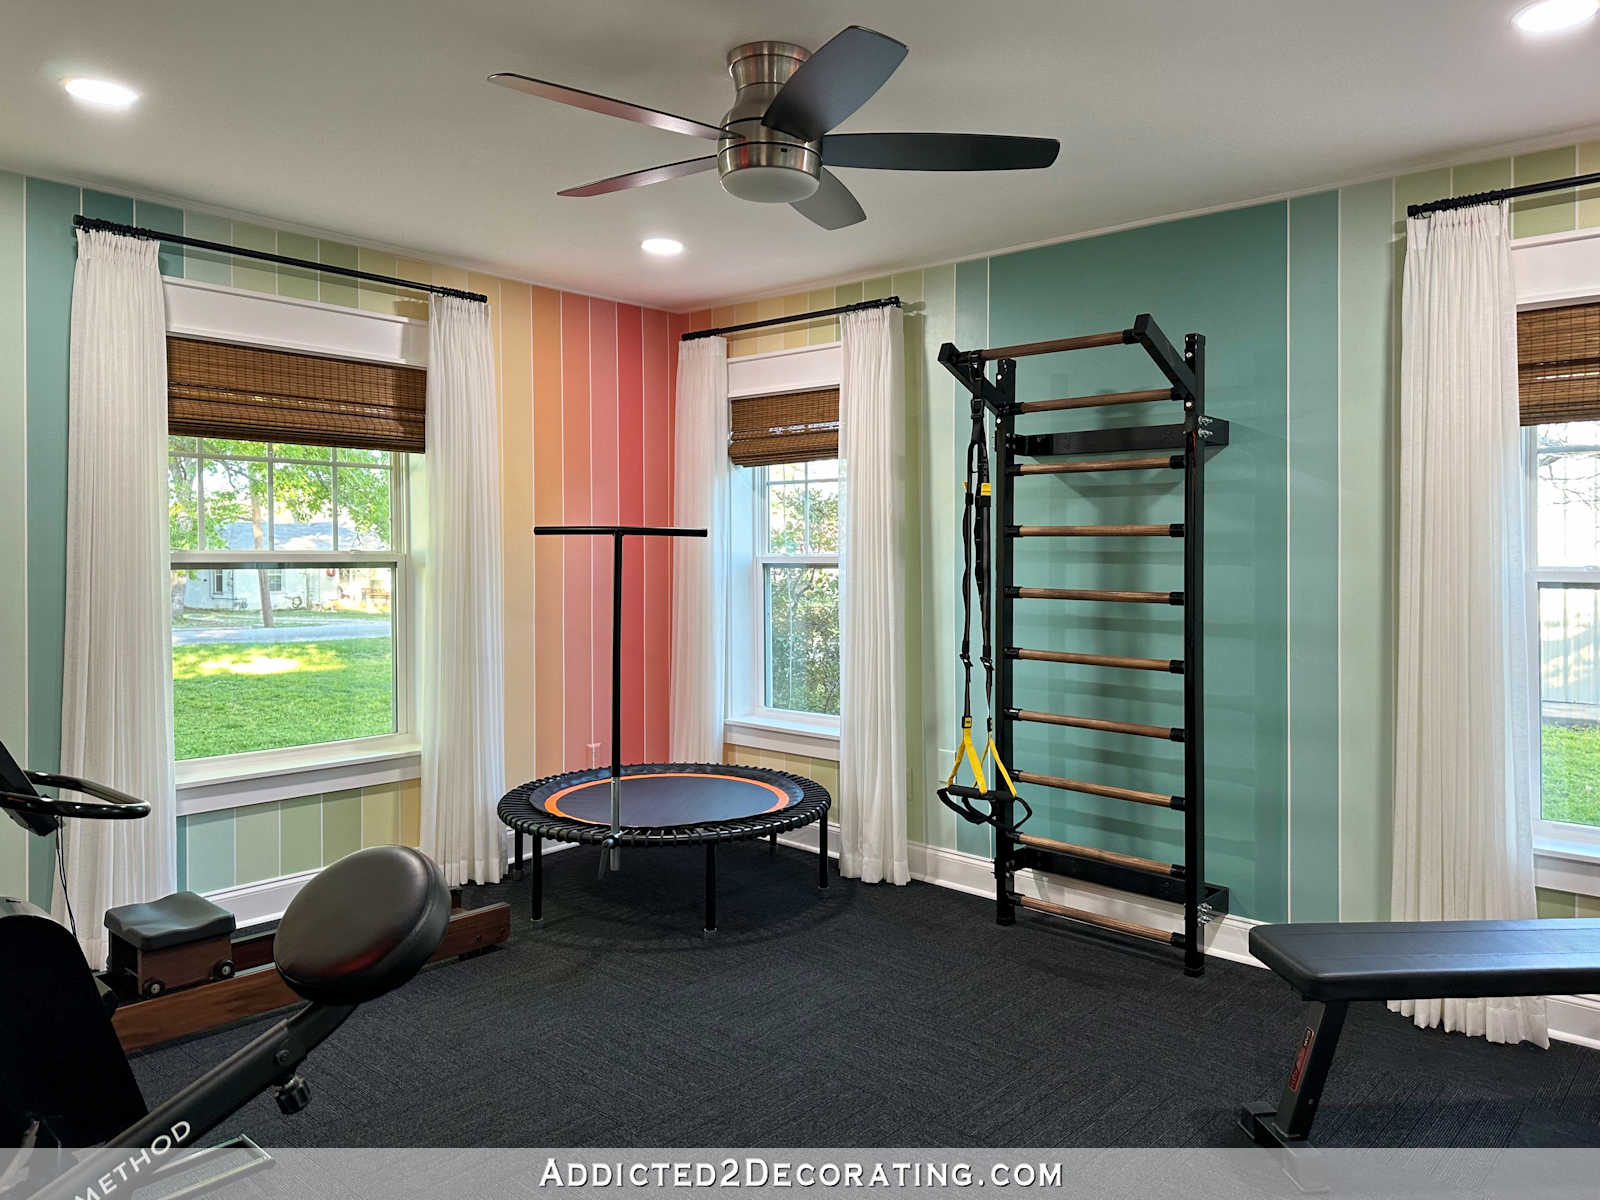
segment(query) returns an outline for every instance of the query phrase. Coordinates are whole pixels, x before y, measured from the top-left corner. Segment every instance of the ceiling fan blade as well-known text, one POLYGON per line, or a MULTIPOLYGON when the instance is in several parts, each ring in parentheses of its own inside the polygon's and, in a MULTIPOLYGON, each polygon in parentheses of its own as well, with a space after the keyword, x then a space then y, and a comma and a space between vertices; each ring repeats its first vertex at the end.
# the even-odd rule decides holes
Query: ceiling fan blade
POLYGON ((826 43, 795 71, 770 103, 761 120, 768 127, 812 142, 845 120, 878 91, 905 58, 908 48, 903 44, 878 32, 851 25, 826 43))
POLYGON ((855 197, 839 178, 824 168, 820 175, 820 187, 810 198, 790 204, 796 211, 824 229, 835 230, 864 221, 866 215, 855 197))
POLYGON ((502 72, 487 76, 489 82, 525 93, 605 115, 619 118, 677 133, 714 140, 726 137, 726 131, 718 126, 575 88, 510 72, 502 72))
POLYGON ((707 156, 654 167, 608 178, 584 185, 562 190, 556 194, 566 197, 589 197, 642 187, 702 172, 714 168, 718 162, 716 156, 707 156))
POLYGON ((1002 135, 937 133, 857 133, 828 135, 822 139, 821 156, 828 166, 917 171, 982 171, 1039 169, 1051 166, 1061 147, 1056 139, 1002 135))

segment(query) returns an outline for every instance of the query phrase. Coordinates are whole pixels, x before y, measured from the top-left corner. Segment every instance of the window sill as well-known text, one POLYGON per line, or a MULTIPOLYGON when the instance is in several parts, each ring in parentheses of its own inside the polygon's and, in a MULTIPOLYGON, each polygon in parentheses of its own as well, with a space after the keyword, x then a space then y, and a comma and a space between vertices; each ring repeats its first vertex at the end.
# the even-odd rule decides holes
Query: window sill
POLYGON ((836 723, 767 713, 756 713, 725 721, 724 736, 725 743, 782 753, 800 754, 829 761, 839 761, 839 731, 836 723))
POLYGON ((1581 842, 1538 839, 1534 847, 1535 882, 1538 887, 1590 896, 1600 896, 1600 844, 1581 842))
POLYGON ((420 745, 409 737, 399 735, 352 742, 188 761, 175 766, 179 816, 185 816, 316 794, 414 779, 420 776, 420 745))

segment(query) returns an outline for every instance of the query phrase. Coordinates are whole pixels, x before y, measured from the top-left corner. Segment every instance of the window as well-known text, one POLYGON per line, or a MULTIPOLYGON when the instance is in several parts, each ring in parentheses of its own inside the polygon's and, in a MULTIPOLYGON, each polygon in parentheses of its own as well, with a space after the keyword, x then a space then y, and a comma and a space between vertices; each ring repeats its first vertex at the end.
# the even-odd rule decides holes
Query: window
POLYGON ((1538 653, 1536 677, 1540 764, 1535 829, 1545 840, 1600 842, 1600 421, 1577 421, 1529 426, 1525 431, 1529 481, 1529 561, 1532 637, 1538 653))
POLYGON ((830 459, 757 467, 754 572, 755 610, 760 616, 755 661, 759 664, 760 704, 767 710, 835 718, 839 715, 839 577, 838 556, 840 485, 837 459, 830 459))
POLYGON ((169 438, 172 650, 176 758, 181 761, 394 735, 409 730, 406 593, 407 589, 405 456, 385 451, 183 436, 169 438))

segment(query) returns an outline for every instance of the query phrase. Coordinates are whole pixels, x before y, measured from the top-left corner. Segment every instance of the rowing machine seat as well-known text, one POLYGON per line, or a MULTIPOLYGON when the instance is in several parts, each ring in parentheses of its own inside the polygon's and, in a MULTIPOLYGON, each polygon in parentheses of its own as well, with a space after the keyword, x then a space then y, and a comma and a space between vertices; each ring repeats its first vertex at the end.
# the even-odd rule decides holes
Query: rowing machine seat
POLYGON ((355 1005, 372 1000, 406 983, 429 959, 443 938, 450 916, 450 894, 439 869, 426 855, 410 847, 384 846, 360 850, 336 862, 309 881, 292 900, 279 925, 275 940, 276 967, 288 985, 306 1000, 329 1005, 355 1005))

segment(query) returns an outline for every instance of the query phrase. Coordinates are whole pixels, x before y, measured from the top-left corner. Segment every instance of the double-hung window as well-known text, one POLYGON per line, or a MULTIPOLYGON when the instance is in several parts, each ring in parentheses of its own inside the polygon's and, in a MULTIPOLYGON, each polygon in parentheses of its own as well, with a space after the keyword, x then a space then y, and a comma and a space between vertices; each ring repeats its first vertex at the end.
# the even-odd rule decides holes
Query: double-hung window
MULTIPOLYGON (((408 451, 421 449, 422 372, 250 348, 174 340, 169 341, 169 436, 170 596, 175 757, 180 763, 227 758, 226 771, 252 775, 371 753, 400 753, 411 745, 412 573, 409 557, 408 451)), ((191 778, 215 774, 209 765, 191 778)))
POLYGON ((1525 541, 1529 588, 1529 639, 1534 668, 1532 706, 1538 724, 1539 772, 1533 831, 1541 844, 1584 845, 1600 856, 1600 304, 1525 312, 1519 315, 1519 365, 1526 473, 1527 535, 1525 541))
POLYGON ((840 660, 839 649, 839 563, 838 554, 840 487, 837 458, 762 467, 755 491, 758 506, 757 545, 752 579, 761 624, 755 646, 762 705, 766 710, 837 719, 839 712, 840 660))
POLYGON ((838 388, 813 386, 810 390, 737 396, 732 400, 730 458, 735 465, 732 516, 731 641, 729 695, 733 724, 763 730, 788 746, 802 744, 808 753, 827 753, 826 744, 837 737, 840 702, 840 580, 839 541, 844 498, 838 453, 838 388))

